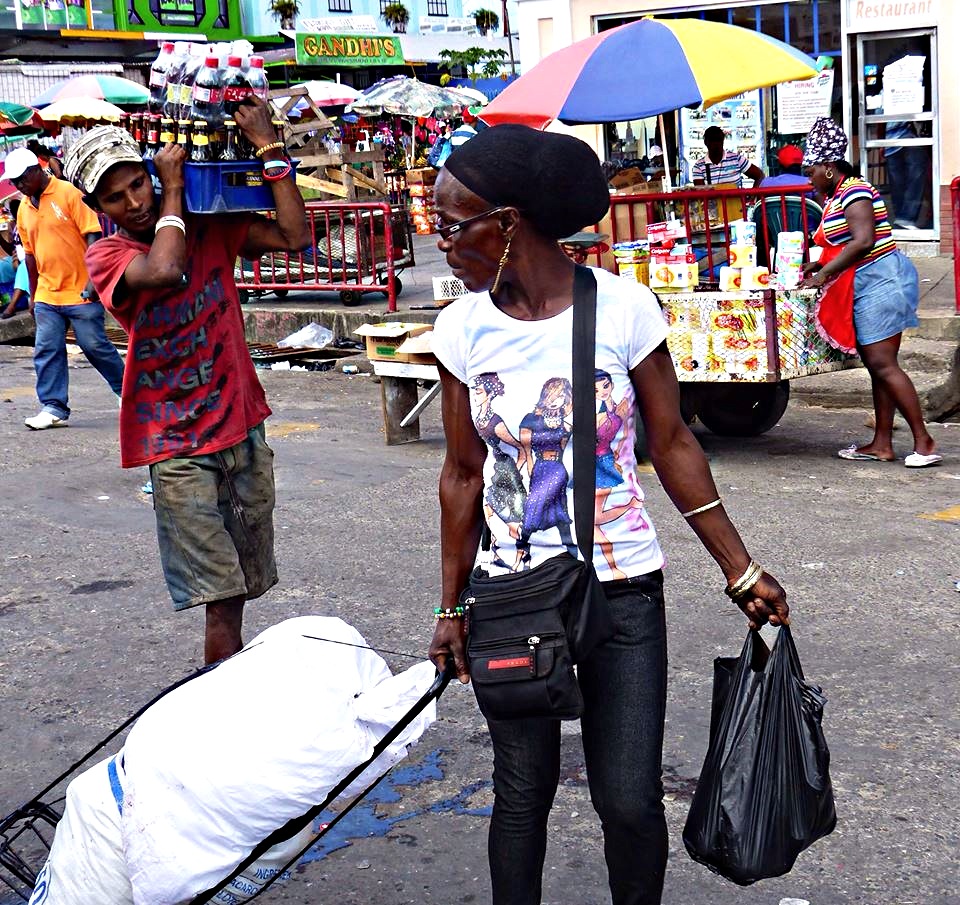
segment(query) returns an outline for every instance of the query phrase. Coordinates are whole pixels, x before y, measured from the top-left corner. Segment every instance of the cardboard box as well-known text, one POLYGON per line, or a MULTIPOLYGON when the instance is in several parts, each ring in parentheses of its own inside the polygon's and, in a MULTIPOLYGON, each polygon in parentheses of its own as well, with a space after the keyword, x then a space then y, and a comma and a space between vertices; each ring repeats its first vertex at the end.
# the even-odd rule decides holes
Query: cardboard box
POLYGON ((365 337, 367 358, 371 360, 385 360, 411 363, 413 361, 408 356, 413 353, 400 351, 400 347, 411 337, 416 337, 433 329, 433 325, 424 323, 384 322, 373 324, 366 324, 356 329, 354 333, 365 337))
POLYGON ((696 264, 685 263, 664 263, 652 262, 650 268, 650 288, 656 290, 691 290, 697 286, 699 274, 696 264))
POLYGON ((671 240, 689 240, 686 225, 683 220, 677 219, 647 224, 647 238, 651 245, 662 244, 671 240))
POLYGON ((757 249, 755 245, 735 244, 729 245, 729 266, 740 269, 746 268, 756 267, 757 261, 757 249))
POLYGON ((409 335, 396 350, 396 355, 393 360, 407 362, 413 364, 419 364, 436 365, 436 359, 432 351, 432 329, 415 335, 409 335))
POLYGON ((631 188, 635 186, 646 185, 646 178, 642 170, 635 167, 631 167, 620 171, 608 180, 609 184, 612 188, 621 192, 625 189, 631 188))
POLYGON ((415 184, 419 184, 431 186, 435 183, 438 172, 431 167, 426 168, 412 169, 407 170, 405 176, 407 185, 411 186, 415 184))

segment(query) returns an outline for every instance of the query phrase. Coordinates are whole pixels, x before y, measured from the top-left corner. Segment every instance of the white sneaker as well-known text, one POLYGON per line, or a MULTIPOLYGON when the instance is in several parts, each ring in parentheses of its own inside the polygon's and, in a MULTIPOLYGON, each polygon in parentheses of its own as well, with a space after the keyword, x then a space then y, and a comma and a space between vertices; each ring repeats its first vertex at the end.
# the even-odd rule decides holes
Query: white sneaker
POLYGON ((26 418, 24 422, 26 426, 32 430, 43 430, 55 427, 67 427, 67 419, 62 419, 45 410, 32 417, 26 418))

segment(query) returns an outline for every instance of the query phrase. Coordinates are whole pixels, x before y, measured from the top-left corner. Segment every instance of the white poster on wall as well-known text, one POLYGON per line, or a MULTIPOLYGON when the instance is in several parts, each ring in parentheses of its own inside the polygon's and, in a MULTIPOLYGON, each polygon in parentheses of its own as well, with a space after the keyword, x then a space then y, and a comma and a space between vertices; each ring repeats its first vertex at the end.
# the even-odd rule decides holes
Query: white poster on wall
POLYGON ((685 179, 692 182, 692 170, 694 163, 706 156, 706 147, 702 137, 709 126, 719 126, 725 133, 724 151, 742 153, 751 162, 763 169, 765 165, 765 149, 761 94, 759 90, 753 90, 717 103, 706 110, 683 108, 681 112, 681 153, 685 167, 685 179))
POLYGON ((883 114, 913 114, 925 112, 925 96, 923 76, 926 59, 925 55, 907 55, 883 68, 882 99, 883 114))
POLYGON ((834 79, 834 70, 826 69, 810 80, 785 82, 776 86, 777 110, 777 130, 780 135, 804 134, 808 132, 817 118, 823 116, 830 116, 834 79))

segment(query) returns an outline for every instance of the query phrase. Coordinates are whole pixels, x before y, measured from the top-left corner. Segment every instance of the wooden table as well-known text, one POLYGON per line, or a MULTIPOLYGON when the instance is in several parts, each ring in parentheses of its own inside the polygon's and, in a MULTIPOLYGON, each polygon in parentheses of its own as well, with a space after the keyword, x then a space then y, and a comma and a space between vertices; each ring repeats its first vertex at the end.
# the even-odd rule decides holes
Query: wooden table
POLYGON ((372 360, 374 373, 381 378, 381 396, 385 439, 388 446, 420 440, 419 415, 440 393, 439 373, 436 365, 418 364, 390 361, 372 360), (434 381, 422 398, 418 398, 418 384, 419 380, 434 381))

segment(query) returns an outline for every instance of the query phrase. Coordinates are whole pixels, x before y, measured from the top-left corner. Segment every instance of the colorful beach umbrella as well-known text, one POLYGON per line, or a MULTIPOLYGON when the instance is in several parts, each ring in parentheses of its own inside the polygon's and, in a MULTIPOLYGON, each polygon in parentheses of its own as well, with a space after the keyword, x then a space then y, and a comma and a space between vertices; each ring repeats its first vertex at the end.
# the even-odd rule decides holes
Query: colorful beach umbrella
POLYGON ((44 125, 37 112, 34 108, 8 102, 0 102, 0 133, 7 136, 32 133, 43 129, 44 125))
POLYGON ((52 86, 32 101, 35 107, 42 107, 58 101, 75 98, 89 98, 103 100, 113 104, 130 106, 146 104, 149 94, 147 88, 131 80, 116 76, 100 74, 86 74, 73 77, 52 86))
POLYGON ((102 100, 84 97, 76 97, 61 100, 51 104, 42 109, 40 113, 41 118, 47 123, 52 123, 56 122, 62 125, 74 125, 92 122, 118 122, 125 111, 115 105, 102 100))
POLYGON ((402 116, 425 117, 435 114, 446 117, 454 115, 473 102, 454 92, 407 76, 399 75, 379 81, 361 94, 349 107, 350 111, 366 116, 377 116, 383 113, 402 116))
POLYGON ((552 53, 510 85, 483 110, 479 117, 490 125, 511 122, 542 128, 555 119, 567 124, 580 124, 628 121, 653 116, 684 107, 708 106, 742 92, 787 81, 810 79, 818 74, 814 60, 786 44, 755 31, 727 24, 692 18, 660 20, 649 16, 587 38, 552 53))

